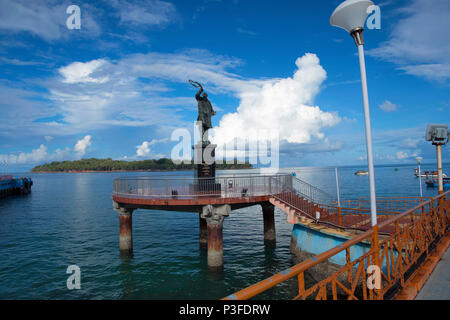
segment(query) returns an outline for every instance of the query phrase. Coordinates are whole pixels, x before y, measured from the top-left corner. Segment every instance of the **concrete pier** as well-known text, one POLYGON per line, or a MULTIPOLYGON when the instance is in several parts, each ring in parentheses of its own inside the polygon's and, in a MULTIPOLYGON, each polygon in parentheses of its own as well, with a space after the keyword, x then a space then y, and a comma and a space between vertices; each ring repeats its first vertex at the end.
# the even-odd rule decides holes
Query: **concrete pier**
POLYGON ((202 216, 206 221, 207 225, 208 237, 208 250, 207 255, 208 267, 219 268, 223 266, 223 222, 225 218, 230 214, 231 209, 229 205, 224 205, 216 206, 208 205, 203 207, 202 216))
POLYGON ((119 244, 120 252, 126 254, 132 254, 133 250, 132 231, 132 214, 134 209, 127 208, 118 206, 115 202, 114 209, 118 212, 119 216, 120 233, 119 240, 119 244))
POLYGON ((264 227, 264 241, 270 243, 274 243, 276 240, 275 226, 274 209, 274 205, 270 203, 267 203, 269 202, 261 204, 261 205, 263 213, 264 227))
POLYGON ((208 234, 207 223, 205 219, 200 215, 202 214, 200 211, 199 216, 199 242, 201 246, 206 246, 208 242, 208 234))

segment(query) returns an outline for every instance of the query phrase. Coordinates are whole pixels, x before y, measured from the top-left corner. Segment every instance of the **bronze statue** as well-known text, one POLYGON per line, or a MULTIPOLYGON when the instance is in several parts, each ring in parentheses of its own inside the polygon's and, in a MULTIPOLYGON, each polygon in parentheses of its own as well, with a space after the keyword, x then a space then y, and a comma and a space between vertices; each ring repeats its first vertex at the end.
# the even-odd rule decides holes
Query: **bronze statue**
POLYGON ((193 86, 199 89, 195 96, 198 103, 198 114, 197 121, 201 121, 202 127, 200 131, 202 139, 204 138, 207 140, 205 133, 208 129, 212 128, 211 117, 217 113, 213 109, 211 102, 207 98, 208 96, 200 83, 190 80, 189 79, 189 83, 193 86), (203 91, 203 96, 201 95, 203 91))

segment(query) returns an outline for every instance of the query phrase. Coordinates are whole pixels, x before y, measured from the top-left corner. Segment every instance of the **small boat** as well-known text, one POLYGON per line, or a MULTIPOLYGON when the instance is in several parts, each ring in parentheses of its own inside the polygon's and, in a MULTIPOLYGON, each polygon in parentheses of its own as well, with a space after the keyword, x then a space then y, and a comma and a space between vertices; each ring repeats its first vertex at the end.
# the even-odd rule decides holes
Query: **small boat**
MULTIPOLYGON (((436 171, 424 171, 420 173, 420 177, 431 178, 437 178, 438 176, 438 172, 436 171)), ((415 168, 415 176, 418 177, 419 177, 419 172, 418 168, 415 168)), ((443 177, 445 178, 448 176, 444 173, 443 172, 443 177)))
POLYGON ((368 175, 368 171, 359 170, 354 173, 356 175, 368 175))
MULTIPOLYGON (((425 183, 427 186, 428 187, 437 188, 438 186, 438 179, 433 179, 429 180, 426 180, 425 183)), ((450 178, 446 177, 447 178, 443 178, 443 188, 446 189, 450 189, 450 178)))

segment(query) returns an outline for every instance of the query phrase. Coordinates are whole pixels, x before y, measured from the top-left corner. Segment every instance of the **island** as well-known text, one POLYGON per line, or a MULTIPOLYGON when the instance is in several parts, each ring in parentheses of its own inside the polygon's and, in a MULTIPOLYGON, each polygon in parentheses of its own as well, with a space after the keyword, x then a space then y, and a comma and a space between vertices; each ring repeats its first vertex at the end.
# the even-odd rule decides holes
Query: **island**
MULTIPOLYGON (((84 159, 72 161, 63 161, 59 162, 55 161, 50 163, 36 166, 30 171, 35 172, 98 172, 143 171, 164 171, 187 170, 193 170, 195 165, 191 162, 191 163, 174 164, 172 160, 166 158, 146 160, 131 161, 119 160, 114 160, 110 158, 102 159, 90 158, 88 159, 84 159)), ((216 164, 216 168, 219 170, 234 169, 251 169, 252 165, 248 162, 241 164, 234 160, 234 164, 216 164)))

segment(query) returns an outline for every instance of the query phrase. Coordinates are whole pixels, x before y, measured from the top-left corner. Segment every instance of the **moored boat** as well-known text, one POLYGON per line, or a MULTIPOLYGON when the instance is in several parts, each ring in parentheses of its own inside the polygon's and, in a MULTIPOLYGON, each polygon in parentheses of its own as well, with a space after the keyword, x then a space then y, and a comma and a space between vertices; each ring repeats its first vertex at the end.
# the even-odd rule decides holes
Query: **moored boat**
MULTIPOLYGON (((428 187, 437 188, 438 186, 438 179, 429 179, 431 180, 426 180, 425 183, 427 186, 428 187)), ((443 188, 446 189, 450 189, 450 179, 449 177, 445 177, 444 179, 443 177, 443 188)))
MULTIPOLYGON (((420 172, 420 177, 431 178, 437 178, 438 176, 438 172, 436 171, 424 171, 420 172)), ((418 177, 419 177, 419 172, 418 168, 415 168, 415 176, 418 177)), ((443 177, 445 178, 448 176, 444 173, 443 172, 443 177)))
POLYGON ((360 170, 359 170, 355 172, 355 175, 368 175, 368 171, 360 170))
POLYGON ((11 195, 24 194, 28 194, 31 190, 31 186, 33 185, 33 181, 29 178, 22 178, 14 177, 10 175, 4 175, 0 177, 0 198, 6 197, 11 195))

